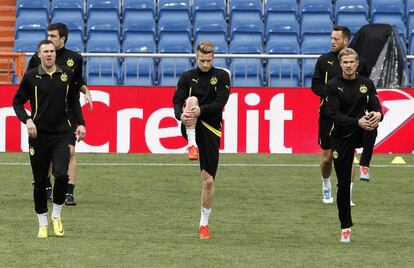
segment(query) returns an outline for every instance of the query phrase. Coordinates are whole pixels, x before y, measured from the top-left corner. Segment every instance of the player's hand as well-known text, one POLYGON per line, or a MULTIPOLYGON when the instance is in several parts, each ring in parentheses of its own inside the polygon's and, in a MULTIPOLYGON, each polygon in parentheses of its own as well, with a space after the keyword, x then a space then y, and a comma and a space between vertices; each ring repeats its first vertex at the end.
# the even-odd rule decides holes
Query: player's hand
POLYGON ((186 113, 187 113, 189 117, 195 118, 199 117, 200 113, 200 107, 198 106, 193 106, 192 108, 186 111, 186 113))
POLYGON ((358 126, 368 131, 372 131, 374 129, 369 122, 369 120, 367 116, 365 116, 361 117, 358 121, 358 126))
POLYGON ((368 120, 369 123, 372 128, 376 128, 378 125, 380 121, 382 116, 380 112, 371 111, 368 115, 369 119, 368 120))
POLYGON ((88 106, 89 111, 92 111, 93 107, 93 104, 91 95, 89 90, 86 90, 85 94, 84 95, 84 99, 85 103, 89 104, 89 108, 88 106))
POLYGON ((78 142, 82 140, 86 135, 86 130, 84 126, 83 125, 79 125, 76 130, 75 134, 77 138, 77 140, 78 142))
POLYGON ((32 119, 28 119, 26 122, 27 129, 29 137, 35 139, 37 136, 37 130, 35 125, 32 119))
POLYGON ((188 113, 182 113, 181 118, 182 123, 186 126, 189 126, 193 119, 188 113))

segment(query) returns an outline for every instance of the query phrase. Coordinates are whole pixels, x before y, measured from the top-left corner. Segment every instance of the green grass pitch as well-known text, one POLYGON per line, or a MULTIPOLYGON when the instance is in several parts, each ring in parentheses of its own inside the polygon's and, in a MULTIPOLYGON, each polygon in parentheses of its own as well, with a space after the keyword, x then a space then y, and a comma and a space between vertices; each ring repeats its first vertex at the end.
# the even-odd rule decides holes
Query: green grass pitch
MULTIPOLYGON (((60 238, 51 235, 46 239, 36 239, 37 223, 32 196, 32 177, 27 153, 1 153, 0 158, 0 236, 0 267, 288 267, 413 267, 414 233, 414 155, 402 155, 407 165, 390 165, 395 155, 374 155, 371 171, 373 179, 370 183, 355 182, 353 199, 357 206, 352 209, 354 224, 351 245, 339 244, 339 224, 336 205, 323 204, 321 200, 321 185, 319 167, 319 155, 287 155, 221 154, 220 163, 216 181, 216 196, 210 219, 211 241, 198 240, 198 231, 201 189, 198 162, 188 162, 184 155, 118 154, 78 154, 78 182, 75 192, 78 203, 77 207, 64 207, 62 213, 66 237, 60 238)), ((337 184, 333 174, 332 183, 337 184)))

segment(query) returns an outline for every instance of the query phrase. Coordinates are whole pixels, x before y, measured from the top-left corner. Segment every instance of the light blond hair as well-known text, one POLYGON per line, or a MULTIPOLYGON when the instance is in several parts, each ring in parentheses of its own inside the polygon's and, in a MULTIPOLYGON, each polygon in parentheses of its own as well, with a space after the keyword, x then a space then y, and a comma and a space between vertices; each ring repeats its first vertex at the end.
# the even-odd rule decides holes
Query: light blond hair
POLYGON ((339 61, 341 62, 342 57, 347 56, 355 56, 355 60, 359 61, 359 57, 357 52, 351 48, 345 48, 343 49, 339 52, 338 57, 339 61))
POLYGON ((197 47, 197 52, 200 52, 204 54, 214 53, 215 47, 213 43, 207 40, 206 40, 199 42, 199 43, 197 47))

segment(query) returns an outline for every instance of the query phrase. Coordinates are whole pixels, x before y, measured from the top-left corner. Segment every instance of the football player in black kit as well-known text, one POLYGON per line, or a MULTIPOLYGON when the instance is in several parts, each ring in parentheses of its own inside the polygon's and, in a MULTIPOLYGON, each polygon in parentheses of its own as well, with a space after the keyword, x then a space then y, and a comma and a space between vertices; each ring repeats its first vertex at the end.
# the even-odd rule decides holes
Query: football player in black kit
MULTIPOLYGON (((322 176, 322 201, 325 203, 333 203, 330 177, 332 170, 332 161, 331 138, 329 134, 333 123, 327 114, 326 103, 326 83, 331 79, 337 76, 341 75, 342 71, 337 58, 340 51, 348 46, 349 40, 351 36, 350 30, 346 27, 337 25, 333 27, 331 35, 331 51, 320 56, 316 63, 312 80, 312 91, 320 97, 319 122, 319 127, 318 142, 321 148, 321 161, 320 165, 322 176)), ((364 144, 360 164, 361 168, 360 176, 361 180, 369 180, 368 167, 372 156, 374 144, 376 138, 377 132, 376 130, 364 136, 364 144)), ((361 60, 358 69, 358 74, 369 78, 369 72, 367 66, 361 60)), ((353 182, 351 182, 351 205, 356 206, 352 201, 352 196, 353 182)))
MULTIPOLYGON (((49 25, 47 29, 48 35, 48 40, 52 41, 56 48, 56 63, 61 66, 66 66, 66 67, 74 70, 74 77, 77 89, 85 94, 85 103, 89 103, 89 110, 93 109, 91 96, 85 81, 84 81, 82 73, 83 60, 81 55, 74 51, 68 49, 64 46, 68 39, 68 29, 66 25, 62 23, 55 23, 49 25)), ((76 203, 74 196, 74 189, 76 184, 77 168, 77 164, 75 156, 75 144, 76 138, 74 134, 70 142, 70 150, 69 179, 65 202, 66 205, 74 206, 76 203)), ((36 52, 29 61, 28 69, 37 68, 40 64, 40 60, 36 52)), ((47 182, 48 197, 50 201, 51 193, 51 189, 50 176, 47 182)))
POLYGON ((374 84, 370 79, 357 74, 357 69, 359 62, 357 53, 352 48, 346 48, 340 51, 338 57, 342 71, 342 75, 334 78, 329 81, 326 86, 327 102, 327 111, 334 123, 331 133, 332 141, 332 153, 335 171, 338 179, 337 206, 341 228, 341 236, 340 241, 346 243, 351 242, 351 228, 353 225, 351 214, 350 195, 350 189, 351 175, 355 149, 362 147, 365 132, 370 132, 376 129, 383 116, 381 107, 374 84))
POLYGON ((53 163, 53 174, 55 178, 53 193, 53 209, 51 217, 54 232, 56 236, 64 236, 64 231, 61 219, 61 212, 65 197, 68 181, 68 171, 70 152, 68 141, 73 135, 73 128, 70 124, 75 124, 80 140, 86 135, 82 113, 80 106, 78 89, 74 85, 74 77, 73 70, 56 64, 56 49, 51 40, 42 40, 38 46, 38 53, 41 63, 38 67, 28 70, 25 74, 13 100, 13 108, 20 121, 26 124, 29 137, 29 153, 34 181, 33 186, 33 194, 36 212, 38 217, 39 225, 38 238, 48 238, 47 201, 46 181, 50 164, 53 163), (23 104, 30 100, 31 116, 27 114, 23 104), (68 121, 71 113, 72 120, 68 121))
POLYGON ((215 189, 214 184, 219 158, 219 151, 222 122, 222 113, 230 94, 230 74, 225 70, 213 67, 214 53, 215 45, 208 41, 203 41, 198 44, 196 56, 198 67, 183 73, 179 79, 173 99, 175 117, 182 122, 181 128, 183 136, 188 140, 188 156, 190 160, 197 160, 199 155, 202 185, 201 204, 201 217, 199 227, 200 234, 200 239, 210 239, 210 232, 208 226, 208 222, 213 202, 215 189))

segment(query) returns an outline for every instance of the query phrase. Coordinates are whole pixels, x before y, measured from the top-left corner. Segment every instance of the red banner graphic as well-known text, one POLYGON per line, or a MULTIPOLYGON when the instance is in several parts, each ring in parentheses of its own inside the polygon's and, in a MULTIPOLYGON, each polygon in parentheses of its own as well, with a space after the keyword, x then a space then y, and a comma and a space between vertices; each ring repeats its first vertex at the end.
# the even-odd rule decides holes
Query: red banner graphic
MULTIPOLYGON (((185 151, 186 142, 181 136, 179 123, 174 117, 172 102, 174 87, 119 87, 91 86, 90 90, 94 101, 94 108, 91 112, 83 102, 83 111, 86 122, 87 137, 75 147, 78 152, 156 153, 180 153, 185 151)), ((317 141, 317 126, 319 98, 307 88, 232 88, 230 97, 224 111, 224 118, 221 151, 229 153, 316 153, 320 151, 317 141)), ((387 153, 412 153, 414 149, 414 118, 414 91, 409 89, 403 90, 390 89, 377 91, 384 108, 385 117, 380 126, 376 146, 376 152, 387 153)), ((27 151, 27 131, 23 124, 18 121, 12 107, 12 100, 17 86, 0 86, 0 152, 12 152, 27 151)))

